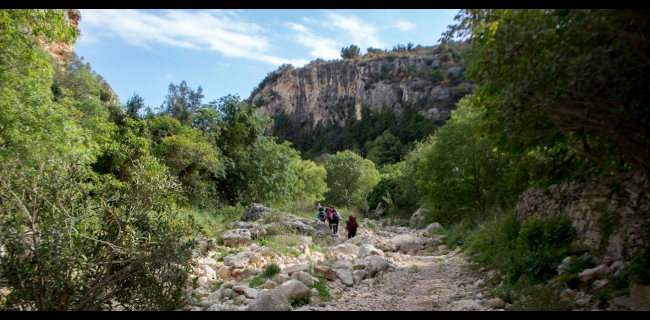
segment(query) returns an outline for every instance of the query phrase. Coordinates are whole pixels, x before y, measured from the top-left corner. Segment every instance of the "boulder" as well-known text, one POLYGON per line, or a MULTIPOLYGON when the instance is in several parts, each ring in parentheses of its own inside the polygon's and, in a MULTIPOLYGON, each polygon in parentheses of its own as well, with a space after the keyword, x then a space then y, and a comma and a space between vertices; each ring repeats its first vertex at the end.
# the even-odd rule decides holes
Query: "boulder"
MULTIPOLYGON (((311 227, 318 232, 318 234, 324 235, 325 234, 331 234, 330 230, 329 225, 320 221, 319 219, 314 218, 312 219, 298 219, 302 224, 307 225, 311 227)), ((339 228, 342 230, 344 229, 339 228)))
POLYGON ((354 282, 353 275, 349 272, 345 270, 337 270, 337 276, 341 283, 349 287, 353 286, 354 284, 354 282))
POLYGON ((226 280, 230 278, 231 276, 230 268, 226 266, 221 266, 217 272, 222 279, 226 280))
POLYGON ((258 293, 257 297, 248 305, 248 310, 253 311, 282 311, 291 310, 291 306, 286 296, 282 292, 277 289, 263 291, 258 293))
POLYGON ((224 289, 222 293, 222 298, 225 297, 232 297, 234 293, 234 291, 232 289, 228 288, 229 289, 224 289))
POLYGON ((232 247, 240 247, 249 245, 251 242, 251 231, 244 229, 236 229, 232 230, 229 230, 224 234, 221 237, 222 242, 227 246, 232 247))
POLYGON ((200 274, 208 278, 209 279, 215 279, 217 275, 216 271, 211 267, 207 265, 203 265, 201 269, 201 273, 200 274))
POLYGON ((312 277, 309 273, 303 271, 299 271, 294 273, 293 272, 292 279, 300 281, 305 284, 305 285, 310 287, 319 282, 317 278, 312 277))
POLYGON ((356 270, 363 270, 367 267, 367 263, 365 261, 361 260, 355 260, 355 262, 353 264, 353 269, 356 270))
POLYGON ((314 267, 314 273, 319 276, 321 276, 330 281, 331 281, 335 280, 337 276, 337 272, 331 268, 326 266, 322 266, 320 265, 314 267))
POLYGON ((340 257, 340 255, 346 255, 355 256, 357 255, 359 251, 359 247, 353 244, 349 243, 344 243, 330 248, 329 253, 330 257, 340 257))
POLYGON ((308 264, 301 264, 297 265, 294 265, 284 268, 282 271, 283 274, 286 274, 290 276, 294 274, 295 272, 306 271, 308 270, 308 264))
POLYGON ((256 203, 252 203, 242 214, 241 219, 243 221, 255 221, 261 219, 265 217, 266 213, 272 211, 272 209, 263 206, 256 203))
POLYGON ((602 279, 606 277, 609 274, 610 270, 608 266, 603 264, 591 269, 587 269, 582 272, 578 275, 578 278, 583 282, 587 282, 602 279))
POLYGON ((447 246, 445 245, 441 245, 437 247, 437 250, 440 252, 446 251, 447 250, 447 246))
POLYGON ((435 234, 441 231, 444 231, 444 229, 440 223, 436 222, 430 224, 426 227, 426 231, 430 233, 431 234, 435 234))
POLYGON ((366 256, 367 265, 372 268, 372 267, 376 267, 378 271, 387 271, 390 266, 389 262, 385 259, 378 256, 368 256, 367 258, 366 256))
POLYGON ((482 301, 482 303, 485 307, 493 309, 502 309, 504 308, 506 304, 505 303, 502 299, 498 298, 494 298, 496 299, 491 299, 482 301))
POLYGON ((418 226, 422 224, 422 223, 426 217, 426 214, 430 211, 422 207, 415 211, 409 221, 409 224, 410 228, 414 229, 418 228, 418 226))
POLYGON ((481 306, 479 302, 472 300, 460 300, 452 303, 452 307, 453 306, 455 310, 478 311, 481 311, 486 309, 482 306, 481 306))
POLYGON ((306 297, 310 296, 310 289, 303 283, 297 280, 290 280, 280 285, 274 290, 278 290, 286 297, 290 299, 302 299, 306 297))
POLYGON ((224 283, 223 283, 221 287, 221 289, 232 289, 236 284, 236 282, 234 281, 228 281, 224 283))
POLYGON ((346 260, 338 260, 333 264, 332 269, 337 270, 341 269, 344 270, 349 270, 353 269, 353 266, 351 262, 346 260))
POLYGON ((233 291, 239 293, 239 294, 243 294, 248 287, 243 285, 237 285, 232 288, 233 291))
POLYGON ((373 245, 369 244, 364 244, 359 247, 359 250, 357 255, 359 258, 363 258, 370 255, 385 256, 384 252, 374 247, 373 245))
POLYGON ((264 288, 267 289, 273 289, 277 287, 279 285, 275 282, 270 280, 267 280, 264 285, 264 288))
POLYGON ((247 267, 252 264, 256 264, 256 263, 260 262, 261 257, 257 252, 252 252, 246 251, 248 252, 243 252, 227 256, 224 259, 224 265, 232 269, 243 269, 247 267))
POLYGON ((259 292, 255 289, 251 288, 246 288, 244 291, 244 296, 249 299, 254 299, 257 297, 258 293, 259 292))
POLYGON ((291 280, 290 276, 286 274, 282 273, 281 274, 277 274, 273 279, 273 281, 279 285, 291 280))
POLYGON ((216 264, 216 262, 214 259, 206 257, 202 258, 197 259, 196 264, 197 267, 206 266, 212 266, 216 264))
POLYGON ((329 226, 327 232, 321 231, 319 231, 309 225, 303 223, 299 221, 283 221, 279 223, 284 226, 290 227, 297 231, 299 233, 304 234, 310 236, 318 236, 331 235, 331 232, 329 232, 329 226))
POLYGON ((355 270, 353 273, 353 280, 355 285, 359 285, 361 282, 365 278, 367 274, 366 271, 362 270, 355 270))

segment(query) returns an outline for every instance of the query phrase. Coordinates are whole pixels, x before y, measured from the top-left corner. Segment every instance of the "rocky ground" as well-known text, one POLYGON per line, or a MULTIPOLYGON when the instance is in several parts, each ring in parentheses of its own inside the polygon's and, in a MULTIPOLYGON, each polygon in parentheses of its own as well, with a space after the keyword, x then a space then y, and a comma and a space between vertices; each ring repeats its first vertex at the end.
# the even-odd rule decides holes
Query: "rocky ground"
MULTIPOLYGON (((283 213, 269 217, 273 210, 254 204, 242 214, 242 221, 231 224, 232 229, 223 234, 220 247, 215 241, 207 244, 210 249, 206 255, 197 257, 193 273, 188 280, 188 292, 192 292, 190 303, 181 309, 187 311, 265 311, 276 310, 313 311, 375 311, 392 310, 407 311, 492 310, 497 311, 510 310, 512 306, 491 295, 485 283, 498 274, 494 271, 471 265, 460 250, 450 251, 442 244, 442 226, 434 222, 425 229, 392 226, 366 219, 360 226, 357 237, 348 240, 342 228, 335 237, 330 233, 328 226, 315 219, 306 219, 283 213), (281 237, 290 248, 283 253, 271 248, 264 239, 281 237), (271 264, 278 265, 277 274, 264 278, 262 273, 271 264), (277 232, 282 229, 292 231, 290 236, 277 232)), ((560 297, 573 301, 577 310, 598 310, 603 309, 591 295, 566 289, 560 297)), ((615 271, 616 265, 612 263, 582 272, 581 277, 598 285, 603 283, 602 276, 615 271)), ((628 297, 614 299, 608 310, 646 310, 628 297)), ((413 215, 411 227, 418 226, 420 211, 413 215)))

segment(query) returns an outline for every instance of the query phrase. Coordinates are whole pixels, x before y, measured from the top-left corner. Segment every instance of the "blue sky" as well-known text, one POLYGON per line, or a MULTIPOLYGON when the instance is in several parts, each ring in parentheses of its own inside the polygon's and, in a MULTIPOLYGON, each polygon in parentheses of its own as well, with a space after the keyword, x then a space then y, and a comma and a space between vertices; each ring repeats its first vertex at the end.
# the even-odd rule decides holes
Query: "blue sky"
POLYGON ((242 99, 248 98, 252 90, 266 75, 283 63, 291 63, 298 67, 318 58, 327 60, 340 59, 340 49, 354 43, 365 53, 367 47, 390 48, 397 44, 435 45, 459 10, 224 10, 100 10, 82 9, 82 19, 79 27, 83 36, 75 44, 75 51, 86 59, 108 82, 124 103, 135 91, 145 99, 145 103, 155 109, 162 104, 170 83, 178 84, 184 79, 192 89, 201 85, 205 96, 204 103, 229 94, 239 94, 242 99))

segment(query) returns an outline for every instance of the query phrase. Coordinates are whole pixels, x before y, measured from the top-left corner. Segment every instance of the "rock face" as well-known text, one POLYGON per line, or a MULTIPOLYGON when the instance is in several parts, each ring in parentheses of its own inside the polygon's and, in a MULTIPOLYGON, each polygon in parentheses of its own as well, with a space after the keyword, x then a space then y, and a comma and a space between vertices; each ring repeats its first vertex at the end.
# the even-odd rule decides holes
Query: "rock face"
POLYGON ((447 83, 435 83, 430 80, 431 71, 440 69, 445 70, 450 78, 458 78, 463 70, 453 66, 453 61, 443 62, 442 54, 398 55, 394 54, 386 57, 342 61, 316 62, 299 69, 286 68, 276 72, 274 76, 267 78, 252 94, 249 101, 257 106, 260 114, 270 116, 287 115, 294 123, 294 128, 302 128, 308 131, 313 130, 319 122, 323 125, 333 123, 343 127, 350 116, 360 120, 362 106, 367 106, 373 109, 380 109, 384 106, 400 113, 405 103, 415 103, 425 116, 441 121, 450 117, 450 106, 453 106, 453 89, 461 85, 469 88, 472 85, 458 82, 454 85, 447 83))
POLYGON ((582 272, 578 275, 578 278, 583 282, 587 282, 595 280, 603 279, 604 278, 608 275, 610 270, 607 265, 600 265, 596 267, 591 269, 587 269, 582 272))
POLYGON ((624 183, 611 177, 607 177, 580 183, 565 183, 551 186, 545 189, 535 188, 527 190, 519 199, 516 210, 518 220, 523 221, 535 214, 543 218, 552 216, 567 217, 577 232, 577 244, 595 250, 606 248, 605 254, 615 260, 628 259, 642 255, 650 244, 650 235, 647 231, 650 227, 650 221, 645 213, 650 212, 650 196, 638 191, 636 186, 642 183, 640 174, 627 174, 624 183), (616 189, 612 189, 612 185, 616 185, 616 189))
POLYGON ((246 229, 235 229, 233 230, 229 230, 224 234, 222 235, 221 239, 223 243, 227 246, 232 247, 239 247, 249 245, 251 242, 251 232, 246 229))

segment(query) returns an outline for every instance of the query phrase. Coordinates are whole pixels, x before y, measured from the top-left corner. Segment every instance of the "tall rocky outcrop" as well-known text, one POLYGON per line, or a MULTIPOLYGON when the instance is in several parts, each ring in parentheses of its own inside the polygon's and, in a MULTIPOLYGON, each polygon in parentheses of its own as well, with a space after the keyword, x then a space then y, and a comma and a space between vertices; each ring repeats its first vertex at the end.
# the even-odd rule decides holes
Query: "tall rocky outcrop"
MULTIPOLYGON (((57 42, 51 44, 41 43, 42 47, 58 60, 59 63, 64 64, 67 54, 74 52, 74 44, 69 45, 63 42, 57 42)), ((79 23, 81 19, 81 12, 77 9, 63 9, 68 19, 68 24, 74 28, 78 28, 79 23)))
POLYGON ((444 121, 449 117, 456 101, 471 89, 471 84, 463 82, 462 74, 464 68, 454 63, 449 54, 405 54, 399 55, 390 53, 381 57, 329 62, 316 61, 302 68, 281 68, 268 76, 252 94, 249 100, 257 106, 260 113, 272 117, 284 114, 293 119, 295 128, 306 130, 313 129, 319 122, 324 125, 333 123, 343 127, 351 116, 360 120, 362 107, 366 106, 374 110, 387 107, 399 114, 406 103, 415 104, 420 112, 433 120, 444 121))

